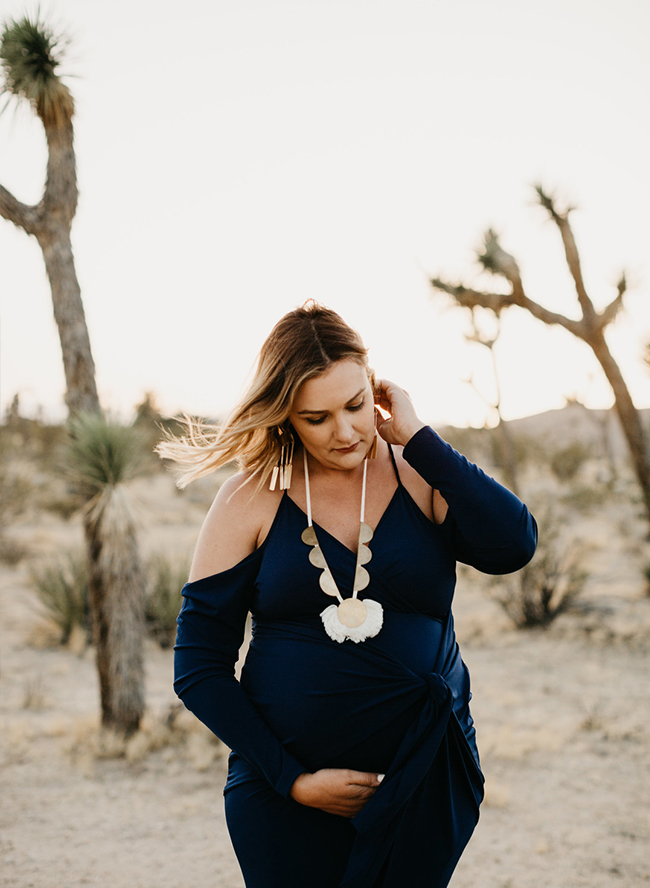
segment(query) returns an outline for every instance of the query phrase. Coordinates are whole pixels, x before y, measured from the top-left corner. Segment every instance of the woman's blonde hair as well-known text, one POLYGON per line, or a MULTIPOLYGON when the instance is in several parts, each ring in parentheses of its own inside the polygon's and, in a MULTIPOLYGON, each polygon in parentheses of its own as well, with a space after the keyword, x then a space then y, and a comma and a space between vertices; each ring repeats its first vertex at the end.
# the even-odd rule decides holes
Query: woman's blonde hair
POLYGON ((168 436, 155 448, 160 456, 175 461, 179 466, 176 473, 178 486, 183 488, 189 483, 234 460, 240 468, 258 477, 258 487, 262 486, 279 459, 281 447, 281 435, 289 429, 289 416, 297 391, 305 381, 321 374, 339 360, 354 360, 368 368, 369 380, 374 384, 374 376, 368 367, 367 352, 358 333, 346 324, 336 312, 310 300, 303 306, 286 314, 275 326, 263 345, 258 358, 252 382, 239 404, 222 425, 214 425, 184 417, 187 432, 181 437, 168 436))

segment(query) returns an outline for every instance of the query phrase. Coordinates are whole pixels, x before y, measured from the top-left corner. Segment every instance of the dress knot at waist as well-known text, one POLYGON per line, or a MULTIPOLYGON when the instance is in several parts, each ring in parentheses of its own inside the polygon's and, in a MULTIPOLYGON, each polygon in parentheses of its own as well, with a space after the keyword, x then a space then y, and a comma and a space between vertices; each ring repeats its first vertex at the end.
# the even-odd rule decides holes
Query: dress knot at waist
POLYGON ((358 832, 340 888, 365 888, 373 884, 390 850, 400 823, 403 810, 425 779, 433 763, 449 724, 453 699, 450 687, 439 673, 431 673, 421 678, 428 691, 418 715, 407 731, 393 761, 380 787, 358 815, 351 821, 358 832))
POLYGON ((439 705, 443 705, 452 691, 446 681, 439 673, 429 673, 424 677, 431 699, 439 705))
POLYGON ((452 693, 445 679, 437 673, 430 673, 422 679, 429 692, 417 717, 406 732, 402 742, 382 784, 381 788, 352 821, 358 833, 365 833, 386 825, 407 800, 425 775, 434 757, 447 727, 452 708, 452 693))

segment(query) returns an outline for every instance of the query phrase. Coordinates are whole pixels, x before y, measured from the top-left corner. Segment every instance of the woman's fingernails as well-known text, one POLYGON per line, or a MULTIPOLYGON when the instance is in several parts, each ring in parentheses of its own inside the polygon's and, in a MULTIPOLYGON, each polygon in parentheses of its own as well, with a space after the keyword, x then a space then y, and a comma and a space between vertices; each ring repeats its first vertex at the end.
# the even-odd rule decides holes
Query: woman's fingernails
POLYGON ((382 782, 385 776, 385 774, 378 774, 377 776, 377 780, 380 784, 382 782))

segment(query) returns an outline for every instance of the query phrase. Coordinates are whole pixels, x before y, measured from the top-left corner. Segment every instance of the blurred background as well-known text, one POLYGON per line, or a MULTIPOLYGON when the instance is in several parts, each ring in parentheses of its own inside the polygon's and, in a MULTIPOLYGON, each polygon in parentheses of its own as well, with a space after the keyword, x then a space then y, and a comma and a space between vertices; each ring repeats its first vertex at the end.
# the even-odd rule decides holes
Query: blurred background
MULTIPOLYGON (((172 689, 172 651, 181 590, 204 514, 232 465, 181 490, 151 450, 176 411, 222 417, 239 397, 263 339, 280 316, 311 297, 331 306, 362 333, 375 371, 409 389, 420 414, 462 452, 519 493, 540 520, 540 546, 533 562, 513 576, 493 579, 461 565, 454 613, 463 655, 473 675, 473 710, 487 782, 480 826, 453 878, 453 888, 641 888, 648 885, 650 705, 650 309, 648 124, 650 5, 634 0, 550 0, 545 3, 408 0, 192 0, 180 5, 166 0, 41 2, 39 18, 70 37, 61 73, 75 100, 75 147, 80 200, 72 228, 72 244, 103 409, 67 424, 62 354, 40 245, 8 221, 0 220, 0 588, 2 663, 0 674, 0 854, 3 887, 243 888, 225 826, 221 796, 228 750, 177 701, 172 689), (605 337, 625 381, 616 398, 628 421, 625 437, 613 407, 614 397, 592 347, 608 359, 592 326, 591 345, 515 306, 500 313, 458 306, 507 299, 514 289, 571 323, 607 307, 605 337), (561 236, 577 248, 569 269, 561 236), (118 691, 105 676, 129 675, 118 691), (585 284, 581 309, 572 274, 585 284)), ((26 103, 9 102, 0 117, 0 184, 26 205, 41 200, 48 154, 43 125, 26 103)), ((3 0, 2 59, 10 21, 37 12, 17 0, 3 0)))

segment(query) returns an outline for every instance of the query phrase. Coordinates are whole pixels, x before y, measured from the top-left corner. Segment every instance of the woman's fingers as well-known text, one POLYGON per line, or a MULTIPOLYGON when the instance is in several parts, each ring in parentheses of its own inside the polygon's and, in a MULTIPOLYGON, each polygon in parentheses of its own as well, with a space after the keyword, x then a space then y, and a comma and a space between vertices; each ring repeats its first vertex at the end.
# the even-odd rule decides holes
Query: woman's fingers
POLYGON ((378 788, 384 776, 369 772, 363 772, 344 769, 324 769, 311 774, 301 774, 294 783, 291 793, 293 799, 299 803, 331 813, 350 818, 359 813, 378 788))
POLYGON ((384 776, 366 772, 347 772, 342 789, 343 796, 334 803, 337 813, 341 816, 352 818, 362 810, 375 793, 384 776))
POLYGON ((418 417, 409 395, 406 391, 389 380, 379 378, 376 389, 376 403, 390 414, 389 418, 381 418, 377 423, 378 430, 381 435, 388 443, 405 445, 410 439, 424 424, 418 417))
POLYGON ((366 788, 370 788, 374 791, 380 784, 384 777, 385 776, 372 772, 363 772, 350 770, 345 772, 348 776, 348 781, 350 785, 366 788))
POLYGON ((396 384, 384 378, 377 380, 376 395, 376 399, 378 404, 385 409, 390 410, 393 400, 398 392, 399 388, 396 384))

